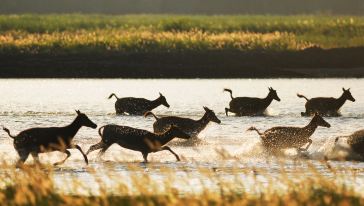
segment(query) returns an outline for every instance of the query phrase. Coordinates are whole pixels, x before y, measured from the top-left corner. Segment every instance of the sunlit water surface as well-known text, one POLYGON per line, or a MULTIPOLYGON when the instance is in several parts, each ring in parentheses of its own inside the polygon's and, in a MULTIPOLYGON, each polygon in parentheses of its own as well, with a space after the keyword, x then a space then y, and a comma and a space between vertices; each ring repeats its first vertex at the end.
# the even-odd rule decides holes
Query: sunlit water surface
MULTIPOLYGON (((75 108, 87 114, 99 127, 110 123, 135 127, 152 131, 153 118, 137 116, 116 116, 114 108, 115 99, 106 99, 111 93, 115 93, 120 97, 134 96, 155 99, 160 91, 166 98, 171 108, 159 107, 152 111, 158 115, 175 115, 198 119, 204 114, 203 105, 215 111, 222 124, 210 123, 200 135, 198 143, 188 144, 178 141, 171 142, 171 148, 180 155, 182 162, 176 162, 175 157, 166 151, 149 155, 150 164, 142 164, 142 154, 113 145, 102 158, 97 158, 97 152, 89 154, 90 164, 86 166, 78 150, 71 150, 72 155, 64 165, 54 168, 55 178, 58 188, 66 190, 70 189, 64 187, 66 182, 76 178, 92 190, 98 188, 94 176, 102 177, 106 185, 112 185, 116 181, 110 181, 107 177, 116 177, 125 184, 131 173, 138 173, 131 170, 130 166, 139 168, 141 172, 151 175, 155 181, 165 181, 167 177, 162 171, 166 169, 175 173, 177 177, 188 179, 188 184, 175 182, 174 187, 183 192, 197 192, 202 188, 200 168, 216 171, 224 178, 233 178, 231 168, 261 168, 268 171, 272 176, 279 175, 281 166, 275 161, 268 161, 261 148, 259 136, 254 132, 247 132, 246 129, 253 125, 262 130, 275 126, 305 126, 311 119, 299 116, 304 109, 305 100, 296 96, 297 91, 309 97, 326 96, 340 97, 343 87, 350 88, 356 102, 346 102, 341 111, 342 117, 326 118, 332 128, 318 128, 312 137, 313 143, 308 151, 309 160, 304 160, 314 165, 318 171, 324 175, 330 176, 326 166, 321 160, 333 150, 335 137, 349 134, 363 128, 364 110, 364 79, 269 79, 179 80, 97 79, 60 79, 1 79, 0 84, 0 124, 9 128, 13 134, 32 127, 63 126, 69 124, 75 117, 75 108), (223 92, 223 88, 231 88, 234 96, 248 96, 265 97, 270 86, 276 89, 281 102, 273 101, 269 108, 265 117, 226 117, 224 111, 230 100, 229 94, 223 92), (90 170, 96 170, 95 174, 90 174, 90 170)), ((346 181, 358 188, 364 183, 364 163, 332 160, 329 162, 337 168, 349 168, 357 170, 359 174, 355 181, 346 181)), ((91 144, 97 143, 100 139, 96 130, 89 128, 82 128, 74 139, 86 152, 91 144)), ((16 162, 17 155, 12 145, 12 139, 1 131, 0 139, 1 157, 7 161, 16 162)), ((41 161, 51 163, 63 159, 65 155, 58 152, 41 155, 41 161)), ((287 151, 287 160, 282 164, 288 171, 292 167, 297 167, 295 161, 295 151, 287 151)), ((302 164, 302 176, 310 175, 306 166, 302 164)), ((205 185, 212 188, 217 185, 212 181, 206 180, 205 185)), ((243 172, 241 178, 246 178, 249 185, 249 179, 243 172)), ((31 156, 28 161, 32 161, 31 156)))

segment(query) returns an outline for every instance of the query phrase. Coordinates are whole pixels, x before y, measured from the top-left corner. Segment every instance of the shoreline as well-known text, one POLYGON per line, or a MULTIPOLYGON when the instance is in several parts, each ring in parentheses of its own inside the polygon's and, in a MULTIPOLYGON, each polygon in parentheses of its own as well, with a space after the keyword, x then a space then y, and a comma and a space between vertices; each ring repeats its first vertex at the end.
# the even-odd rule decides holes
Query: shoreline
POLYGON ((215 51, 173 52, 125 53, 120 52, 94 53, 62 54, 58 55, 46 54, 0 54, 0 78, 354 78, 364 78, 364 47, 324 49, 315 47, 299 51, 229 51, 225 50, 215 51))

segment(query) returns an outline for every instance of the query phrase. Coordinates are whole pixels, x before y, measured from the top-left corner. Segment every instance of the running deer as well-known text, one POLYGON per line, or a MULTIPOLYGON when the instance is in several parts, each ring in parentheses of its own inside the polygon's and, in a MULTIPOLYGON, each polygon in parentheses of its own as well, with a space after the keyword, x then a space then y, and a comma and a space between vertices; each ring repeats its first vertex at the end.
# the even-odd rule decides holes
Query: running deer
POLYGON ((310 116, 316 113, 319 113, 320 115, 329 116, 340 116, 339 110, 347 100, 349 100, 353 102, 355 102, 355 100, 352 95, 350 91, 350 88, 346 90, 346 89, 342 88, 343 92, 343 94, 338 98, 328 97, 330 98, 324 97, 320 97, 309 99, 303 95, 299 94, 296 95, 300 98, 304 98, 307 101, 305 105, 306 111, 301 113, 302 116, 310 116))
POLYGON ((148 111, 150 111, 157 107, 161 105, 163 105, 168 108, 171 106, 167 103, 167 102, 165 97, 160 93, 158 94, 160 95, 157 99, 153 100, 148 100, 144 98, 137 98, 131 97, 119 98, 113 93, 107 98, 110 99, 114 96, 117 99, 115 103, 115 109, 117 114, 122 114, 127 113, 131 115, 142 115, 146 113, 148 111))
POLYGON ((198 120, 194 120, 189 118, 185 118, 173 116, 162 117, 158 117, 151 112, 147 112, 144 116, 146 117, 150 115, 154 117, 156 120, 153 125, 154 131, 156 133, 166 132, 171 124, 175 125, 183 131, 193 137, 197 137, 197 136, 202 130, 206 128, 206 127, 210 121, 220 124, 221 122, 216 116, 213 110, 210 109, 206 107, 203 107, 205 111, 205 113, 202 118, 198 120))
POLYGON ((178 161, 180 161, 179 156, 169 147, 164 145, 176 137, 184 139, 188 139, 191 137, 185 133, 177 127, 173 125, 164 133, 153 133, 145 130, 133 128, 132 127, 109 124, 104 126, 99 129, 99 134, 102 138, 100 142, 90 147, 86 154, 87 155, 92 151, 100 149, 100 155, 102 155, 111 145, 115 143, 125 148, 136 151, 140 151, 142 154, 145 162, 148 162, 147 158, 148 154, 160 151, 167 150, 175 156, 178 161), (104 130, 101 132, 102 128, 104 130))
POLYGON ((358 154, 363 158, 364 158, 364 130, 359 130, 348 136, 337 137, 335 140, 335 143, 337 143, 340 137, 341 138, 347 138, 347 143, 354 152, 358 154))
POLYGON ((77 110, 77 116, 73 122, 67 126, 63 127, 57 127, 35 128, 28 129, 21 132, 15 136, 11 135, 9 129, 3 128, 4 131, 7 132, 10 137, 14 139, 14 143, 13 144, 20 158, 17 163, 18 166, 26 161, 30 153, 35 161, 39 164, 39 153, 45 153, 55 151, 59 151, 64 153, 68 156, 64 160, 56 163, 53 165, 58 165, 63 163, 69 158, 71 154, 67 149, 78 149, 84 157, 86 164, 88 164, 88 160, 86 156, 79 145, 73 143, 72 141, 74 137, 78 131, 82 126, 93 128, 97 128, 97 125, 90 120, 85 114, 77 110))
POLYGON ((228 117, 228 112, 234 113, 238 116, 246 116, 263 115, 266 109, 271 103, 274 100, 280 101, 280 99, 277 94, 276 89, 275 91, 272 87, 268 87, 269 91, 268 95, 264 98, 242 97, 233 97, 232 92, 232 90, 228 89, 224 89, 224 91, 229 92, 232 100, 231 100, 229 104, 230 108, 225 108, 226 117, 227 115, 228 117))
POLYGON ((298 152, 305 151, 309 148, 312 143, 312 141, 310 138, 317 128, 319 126, 330 128, 330 124, 323 119, 319 114, 315 114, 309 124, 302 128, 298 127, 274 127, 269 129, 262 133, 254 127, 250 127, 247 131, 256 131, 259 135, 262 141, 263 146, 269 151, 275 151, 283 149, 292 148, 297 148, 298 152), (307 144, 309 144, 305 148, 301 148, 307 144))

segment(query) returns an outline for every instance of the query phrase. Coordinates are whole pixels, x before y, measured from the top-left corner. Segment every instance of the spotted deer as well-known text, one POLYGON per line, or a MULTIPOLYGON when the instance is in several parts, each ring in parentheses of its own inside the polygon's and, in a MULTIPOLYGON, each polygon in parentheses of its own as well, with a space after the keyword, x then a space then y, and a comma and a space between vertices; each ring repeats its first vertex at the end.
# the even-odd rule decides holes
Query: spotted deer
POLYGON ((110 124, 103 126, 99 129, 99 134, 101 137, 101 141, 96 144, 91 146, 87 152, 86 155, 95 150, 101 149, 99 154, 102 155, 111 145, 115 143, 122 147, 132 150, 141 152, 143 156, 145 162, 148 162, 147 158, 149 153, 160 152, 158 151, 167 150, 175 156, 178 161, 180 161, 179 156, 169 147, 164 145, 170 141, 175 138, 189 139, 191 137, 185 133, 177 127, 172 124, 169 129, 163 133, 153 133, 146 130, 138 129, 126 126, 122 126, 110 124))
POLYGON ((347 138, 346 142, 355 153, 360 155, 363 159, 364 157, 364 129, 362 130, 357 131, 352 134, 348 136, 344 136, 338 137, 335 139, 335 143, 337 143, 340 137, 341 138, 347 138))
POLYGON ((233 97, 232 92, 233 91, 229 89, 225 89, 223 90, 230 93, 231 100, 229 104, 230 108, 225 108, 226 117, 227 115, 228 117, 228 112, 234 113, 238 116, 248 116, 263 115, 268 106, 270 105, 273 100, 280 101, 280 99, 277 94, 276 89, 275 91, 272 87, 268 87, 269 91, 268 95, 264 98, 246 97, 233 97))
POLYGON ((85 114, 77 110, 77 116, 74 121, 70 124, 64 127, 55 127, 33 128, 25 130, 21 132, 15 136, 11 135, 9 129, 3 128, 4 131, 7 132, 10 137, 14 139, 13 145, 17 152, 20 157, 17 164, 18 166, 26 161, 30 153, 35 161, 39 163, 39 153, 45 153, 55 151, 59 151, 64 153, 68 156, 63 160, 54 164, 54 165, 58 165, 63 163, 72 155, 67 149, 78 149, 84 157, 86 164, 88 164, 88 160, 86 156, 79 145, 73 143, 73 139, 79 129, 83 126, 89 127, 94 129, 98 126, 90 120, 85 114))
POLYGON ((346 90, 346 89, 342 88, 343 92, 343 93, 339 98, 327 97, 321 97, 313 98, 309 99, 303 95, 299 94, 296 95, 300 98, 304 98, 307 101, 305 105, 306 111, 301 113, 302 116, 310 116, 316 113, 319 113, 320 115, 327 116, 340 116, 339 110, 347 100, 354 102, 355 102, 355 100, 352 95, 350 91, 350 88, 346 90))
POLYGON ((166 98, 160 93, 158 94, 160 95, 157 99, 153 100, 148 100, 144 98, 139 98, 129 97, 119 98, 113 93, 107 98, 110 99, 114 96, 116 99, 115 106, 116 114, 122 114, 127 113, 130 115, 143 115, 148 111, 150 111, 161 105, 163 105, 168 108, 171 106, 167 103, 167 102, 166 98))
POLYGON ((247 131, 256 131, 260 137, 262 141, 263 146, 269 151, 273 151, 273 152, 289 148, 297 148, 298 152, 303 151, 307 151, 311 144, 312 144, 312 140, 310 138, 317 128, 319 126, 330 128, 331 125, 322 118, 319 114, 315 114, 309 124, 303 127, 274 127, 269 129, 262 133, 254 127, 250 127, 247 131), (306 148, 302 148, 302 147, 307 144, 306 148))
POLYGON ((214 112, 214 111, 206 107, 203 107, 205 111, 205 113, 202 118, 198 120, 194 120, 189 118, 185 118, 173 116, 162 117, 158 117, 151 112, 150 111, 144 114, 145 117, 152 115, 156 120, 153 125, 154 131, 154 132, 159 133, 164 132, 168 129, 171 124, 175 125, 183 131, 193 137, 197 137, 197 136, 202 130, 206 128, 206 127, 210 121, 220 124, 221 122, 217 117, 214 112))

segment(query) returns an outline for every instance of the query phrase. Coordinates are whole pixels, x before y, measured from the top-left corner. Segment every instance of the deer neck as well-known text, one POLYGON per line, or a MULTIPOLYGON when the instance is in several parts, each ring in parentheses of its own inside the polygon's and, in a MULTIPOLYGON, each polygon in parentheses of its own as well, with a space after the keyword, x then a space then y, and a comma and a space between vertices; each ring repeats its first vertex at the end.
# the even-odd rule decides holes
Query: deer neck
POLYGON ((337 106, 339 109, 342 105, 343 107, 343 105, 346 101, 346 97, 345 99, 344 94, 343 94, 338 98, 336 100, 337 106))
POLYGON ((311 119, 311 122, 309 124, 302 128, 304 132, 305 132, 307 136, 311 136, 315 131, 317 128, 318 127, 316 123, 314 123, 311 119))
POLYGON ((151 110, 161 105, 160 99, 158 98, 156 99, 151 101, 150 107, 149 110, 151 110))
POLYGON ((76 118, 72 123, 65 127, 65 132, 67 137, 72 138, 73 138, 81 127, 82 127, 80 123, 79 122, 78 118, 76 118))
POLYGON ((266 98, 264 98, 264 102, 266 107, 268 107, 270 105, 273 100, 273 98, 268 94, 266 98))
POLYGON ((200 129, 201 129, 205 128, 210 121, 207 116, 207 113, 206 113, 202 116, 203 117, 198 120, 197 121, 198 124, 200 129))

